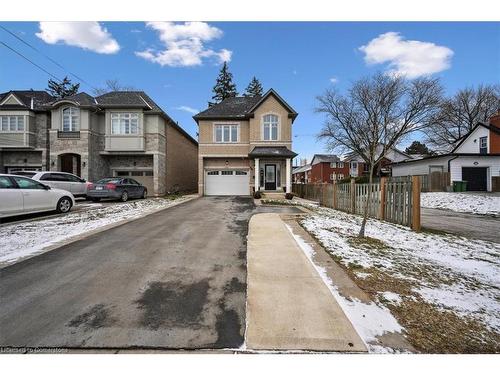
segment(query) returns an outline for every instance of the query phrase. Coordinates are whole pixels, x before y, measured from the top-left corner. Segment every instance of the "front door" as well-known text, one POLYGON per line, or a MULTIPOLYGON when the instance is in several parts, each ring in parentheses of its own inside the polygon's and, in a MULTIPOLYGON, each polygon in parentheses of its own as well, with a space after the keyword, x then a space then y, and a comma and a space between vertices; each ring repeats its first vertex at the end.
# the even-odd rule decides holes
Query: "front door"
POLYGON ((265 190, 276 190, 276 165, 274 164, 266 164, 265 167, 265 187, 264 185, 265 190))
POLYGON ((81 176, 80 160, 80 155, 76 154, 64 154, 60 155, 60 171, 63 172, 74 174, 78 176, 81 176))

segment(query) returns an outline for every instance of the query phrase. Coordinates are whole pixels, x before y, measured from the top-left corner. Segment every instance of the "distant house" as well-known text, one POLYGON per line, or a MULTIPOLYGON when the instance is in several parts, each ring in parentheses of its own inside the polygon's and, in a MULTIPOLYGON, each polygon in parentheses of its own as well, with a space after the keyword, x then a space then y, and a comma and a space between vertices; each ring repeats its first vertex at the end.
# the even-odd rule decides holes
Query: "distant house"
POLYGON ((294 183, 308 183, 311 173, 311 165, 309 164, 305 164, 307 165, 300 166, 293 169, 292 174, 292 178, 294 183))
POLYGON ((457 181, 467 181, 467 191, 500 191, 500 113, 490 118, 489 124, 479 123, 466 135, 462 138, 451 152, 447 154, 431 156, 416 160, 407 160, 391 164, 393 176, 407 176, 412 175, 429 176, 434 172, 450 172, 450 182, 457 181))
MULTIPOLYGON (((385 155, 379 163, 379 166, 375 166, 375 174, 382 176, 391 176, 391 164, 393 163, 413 159, 410 155, 394 147, 392 147, 387 150, 385 155)), ((342 159, 348 168, 348 174, 352 177, 357 177, 369 174, 369 170, 368 166, 362 157, 355 153, 349 153, 342 159)), ((377 150, 378 154, 382 153, 383 149, 383 145, 378 145, 377 150)))

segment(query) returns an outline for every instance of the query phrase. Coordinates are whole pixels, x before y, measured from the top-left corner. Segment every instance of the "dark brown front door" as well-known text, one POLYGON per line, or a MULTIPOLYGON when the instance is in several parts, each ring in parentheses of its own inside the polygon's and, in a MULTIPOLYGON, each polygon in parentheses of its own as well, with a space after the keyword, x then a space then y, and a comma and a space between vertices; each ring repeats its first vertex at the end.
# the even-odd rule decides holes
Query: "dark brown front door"
POLYGON ((80 155, 76 154, 64 154, 60 156, 60 171, 63 172, 75 174, 79 176, 81 175, 80 162, 80 155))
POLYGON ((265 167, 265 171, 264 175, 265 179, 265 190, 276 190, 276 165, 274 164, 266 164, 265 167))

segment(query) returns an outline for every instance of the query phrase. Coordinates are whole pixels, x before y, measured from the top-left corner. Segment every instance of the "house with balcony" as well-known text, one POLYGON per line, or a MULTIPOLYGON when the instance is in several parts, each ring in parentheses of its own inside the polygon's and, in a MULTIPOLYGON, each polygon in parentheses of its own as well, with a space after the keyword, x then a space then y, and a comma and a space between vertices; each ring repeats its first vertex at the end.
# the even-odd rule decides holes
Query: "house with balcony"
POLYGON ((196 190, 198 148, 195 140, 174 121, 143 91, 113 92, 94 97, 84 92, 57 100, 44 91, 12 91, 0 95, 0 171, 9 173, 18 170, 54 170, 72 173, 90 181, 112 176, 129 176, 145 185, 150 195, 162 195, 171 190, 196 190))
POLYGON ((252 97, 238 97, 228 98, 193 116, 199 127, 198 190, 200 195, 251 195, 254 191, 273 192, 291 192, 292 160, 297 154, 292 151, 292 125, 298 114, 275 90, 271 89, 262 96, 252 97))

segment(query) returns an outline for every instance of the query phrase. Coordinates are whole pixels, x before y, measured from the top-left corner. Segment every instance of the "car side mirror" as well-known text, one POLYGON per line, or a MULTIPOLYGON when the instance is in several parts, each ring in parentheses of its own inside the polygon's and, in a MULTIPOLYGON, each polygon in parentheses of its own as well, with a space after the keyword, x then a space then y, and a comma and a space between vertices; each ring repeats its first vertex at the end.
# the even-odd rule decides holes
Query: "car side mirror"
POLYGON ((44 190, 49 190, 52 188, 50 186, 43 184, 42 183, 44 190))

